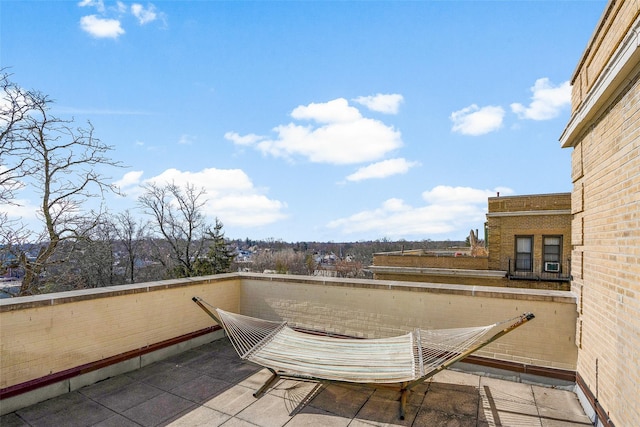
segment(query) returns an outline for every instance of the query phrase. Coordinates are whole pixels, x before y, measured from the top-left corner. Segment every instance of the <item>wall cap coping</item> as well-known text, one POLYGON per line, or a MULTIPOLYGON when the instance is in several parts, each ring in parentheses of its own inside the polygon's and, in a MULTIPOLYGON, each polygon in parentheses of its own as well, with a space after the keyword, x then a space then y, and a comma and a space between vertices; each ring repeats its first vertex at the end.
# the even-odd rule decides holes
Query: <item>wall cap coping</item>
POLYGON ((569 291, 561 291, 518 288, 507 288, 484 286, 414 282, 361 279, 352 279, 274 274, 252 273, 228 273, 217 275, 168 280, 81 290, 11 298, 0 300, 0 313, 76 302, 87 300, 158 291, 204 283, 210 283, 234 280, 252 280, 323 286, 330 286, 387 290, 395 290, 480 297, 549 301, 575 304, 577 299, 575 295, 569 291))
POLYGON ((442 258, 456 258, 467 259, 471 258, 478 259, 488 259, 488 255, 480 255, 474 256, 470 255, 471 249, 470 247, 466 247, 462 248, 456 248, 449 250, 444 250, 440 253, 433 251, 421 249, 398 251, 381 252, 373 253, 374 257, 419 257, 442 258), (459 253, 459 255, 455 255, 455 253, 459 253))
POLYGON ((563 209, 561 210, 537 210, 519 211, 497 212, 491 212, 486 214, 487 217, 505 217, 528 216, 536 216, 563 215, 572 215, 571 209, 563 209))
POLYGON ((507 271, 497 270, 460 269, 454 268, 420 267, 379 266, 374 265, 367 267, 375 273, 384 273, 405 274, 409 275, 414 274, 429 275, 462 277, 479 278, 503 278, 507 276, 507 271))
POLYGON ((571 192, 557 192, 555 193, 542 193, 532 194, 512 195, 508 195, 494 196, 488 197, 488 201, 493 201, 507 199, 520 199, 544 197, 553 197, 564 196, 566 197, 571 195, 571 192))
POLYGON ((577 298, 573 292, 541 289, 517 288, 436 283, 363 279, 350 279, 322 277, 283 275, 277 274, 243 273, 237 273, 244 279, 326 286, 332 286, 387 290, 396 290, 455 295, 465 295, 473 297, 480 297, 537 301, 549 301, 561 303, 576 304, 577 298))
POLYGON ((182 287, 202 283, 210 283, 229 280, 230 279, 237 279, 237 274, 233 273, 226 273, 217 275, 147 282, 135 284, 109 286, 105 287, 34 295, 0 299, 0 313, 17 310, 62 304, 94 299, 136 294, 182 287))

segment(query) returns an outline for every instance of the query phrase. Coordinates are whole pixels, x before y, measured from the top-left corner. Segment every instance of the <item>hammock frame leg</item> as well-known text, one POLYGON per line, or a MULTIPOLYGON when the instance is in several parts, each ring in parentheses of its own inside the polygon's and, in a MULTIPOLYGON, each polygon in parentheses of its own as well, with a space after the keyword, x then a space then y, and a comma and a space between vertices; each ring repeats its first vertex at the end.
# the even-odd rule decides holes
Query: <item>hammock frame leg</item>
POLYGON ((256 398, 260 397, 279 377, 275 370, 271 369, 272 368, 267 368, 271 373, 271 375, 260 388, 253 393, 253 397, 256 398))
POLYGON ((410 389, 406 387, 406 383, 405 385, 404 383, 401 389, 400 406, 400 420, 405 420, 406 410, 407 396, 410 390, 410 389))

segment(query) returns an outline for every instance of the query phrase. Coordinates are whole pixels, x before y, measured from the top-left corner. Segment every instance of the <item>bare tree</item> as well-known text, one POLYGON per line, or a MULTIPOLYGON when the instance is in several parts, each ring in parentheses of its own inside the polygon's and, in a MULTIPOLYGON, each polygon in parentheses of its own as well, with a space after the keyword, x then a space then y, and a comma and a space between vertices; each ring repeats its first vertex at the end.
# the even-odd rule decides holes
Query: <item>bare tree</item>
POLYGON ((348 259, 340 259, 336 261, 335 266, 335 270, 338 277, 353 278, 364 277, 363 266, 361 262, 351 260, 349 256, 348 259))
POLYGON ((304 252, 295 251, 290 249, 275 250, 267 249, 260 252, 253 256, 252 265, 252 269, 257 272, 273 271, 279 274, 290 274, 301 275, 310 274, 310 269, 313 264, 304 252))
POLYGON ((207 224, 203 209, 206 202, 204 189, 197 190, 193 185, 187 184, 184 189, 174 183, 163 185, 151 183, 143 186, 145 192, 139 199, 139 203, 144 212, 153 218, 152 222, 154 231, 162 237, 170 249, 169 258, 157 257, 159 261, 165 266, 169 275, 173 277, 191 277, 196 275, 195 262, 206 254, 207 244, 207 233, 212 228, 207 224))
POLYGON ((55 281, 51 280, 46 281, 45 289, 49 291, 59 291, 101 287, 122 284, 124 277, 116 271, 115 247, 117 243, 114 225, 109 216, 105 215, 98 225, 88 224, 91 229, 82 239, 64 241, 58 247, 47 272, 49 276, 55 277, 55 281))
POLYGON ((93 288, 121 284, 123 284, 123 279, 115 270, 116 265, 115 248, 117 241, 117 234, 115 229, 115 225, 109 215, 104 215, 102 219, 97 226, 93 227, 91 233, 84 239, 80 240, 80 245, 81 251, 75 253, 81 256, 76 258, 79 269, 80 275, 83 279, 83 287, 93 288))
MULTIPOLYGON (((0 69, 0 84, 2 91, 0 102, 0 204, 15 205, 15 194, 21 187, 21 181, 26 173, 24 169, 28 147, 17 143, 14 135, 19 132, 26 116, 37 106, 47 102, 46 97, 36 92, 25 91, 10 80, 10 74, 5 71, 7 69, 0 69)), ((1 251, 5 254, 14 254, 14 245, 18 242, 22 243, 29 236, 24 227, 17 219, 10 219, 6 212, 0 212, 0 243, 4 243, 1 251)))
POLYGON ((114 219, 115 225, 115 231, 125 252, 126 258, 126 272, 128 283, 135 283, 136 261, 139 260, 141 247, 144 242, 146 228, 148 224, 141 220, 135 218, 128 209, 125 212, 117 214, 114 219))
POLYGON ((75 127, 73 120, 65 120, 49 114, 51 100, 38 92, 21 90, 14 84, 10 82, 6 73, 2 78, 4 88, 2 140, 2 175, 5 203, 15 203, 14 196, 17 187, 11 185, 19 177, 21 186, 29 187, 38 197, 39 205, 37 213, 43 224, 43 231, 33 232, 30 238, 38 243, 38 251, 33 260, 23 249, 18 257, 24 272, 20 294, 25 295, 37 293, 48 266, 54 259, 61 260, 54 256, 58 247, 62 242, 83 239, 99 224, 100 212, 87 212, 83 208, 88 199, 102 195, 106 191, 118 192, 97 169, 106 166, 120 166, 119 162, 111 160, 106 154, 113 149, 95 137, 91 122, 85 127, 75 127))

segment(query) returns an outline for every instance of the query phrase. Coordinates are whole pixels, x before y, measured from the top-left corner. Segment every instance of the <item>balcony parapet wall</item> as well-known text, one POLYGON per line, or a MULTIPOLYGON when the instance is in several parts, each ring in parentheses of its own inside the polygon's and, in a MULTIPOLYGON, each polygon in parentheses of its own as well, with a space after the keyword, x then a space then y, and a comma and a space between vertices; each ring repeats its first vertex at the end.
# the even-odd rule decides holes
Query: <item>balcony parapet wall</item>
POLYGON ((462 327, 487 324, 511 318, 528 311, 535 313, 536 320, 481 350, 477 355, 491 359, 515 362, 529 365, 575 371, 577 348, 575 343, 576 299, 572 292, 561 291, 430 283, 326 278, 322 279, 293 276, 244 274, 242 281, 241 309, 244 314, 271 320, 285 319, 294 326, 336 334, 366 338, 381 338, 408 332, 417 327, 425 329, 462 327))
POLYGON ((53 375, 114 358, 121 359, 129 355, 138 354, 161 343, 209 329, 213 326, 212 322, 190 299, 196 294, 228 310, 237 311, 239 307, 241 281, 235 274, 197 278, 163 281, 39 295, 0 300, 0 391, 6 392, 7 388, 35 381, 53 375))
POLYGON ((196 295, 221 308, 256 317, 275 320, 284 319, 294 326, 343 335, 366 338, 392 336, 419 327, 427 329, 483 325, 510 318, 528 311, 535 313, 536 319, 487 347, 478 355, 489 359, 575 372, 577 351, 575 343, 576 298, 568 292, 455 285, 238 273, 16 298, 0 301, 0 393, 61 373, 88 366, 100 366, 107 361, 211 329, 214 324, 190 299, 196 295))

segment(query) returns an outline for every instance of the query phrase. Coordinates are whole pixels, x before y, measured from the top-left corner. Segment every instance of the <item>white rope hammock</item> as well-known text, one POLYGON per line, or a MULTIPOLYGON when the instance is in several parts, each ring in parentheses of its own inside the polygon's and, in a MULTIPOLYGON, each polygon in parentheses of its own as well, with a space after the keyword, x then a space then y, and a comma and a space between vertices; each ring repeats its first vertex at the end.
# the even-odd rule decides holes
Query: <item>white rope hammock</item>
POLYGON ((223 327, 236 351, 241 358, 266 367, 272 372, 272 377, 253 395, 258 396, 279 376, 345 382, 401 385, 401 419, 404 419, 407 392, 414 386, 534 318, 533 313, 527 313, 512 319, 484 326, 476 327, 431 330, 417 329, 404 335, 389 338, 373 339, 353 339, 306 333, 291 329, 285 321, 277 322, 259 319, 214 308, 217 316, 202 304, 208 304, 196 296, 192 300, 223 327), (508 323, 504 328, 499 326, 508 323))
POLYGON ((465 352, 487 338, 490 332, 503 322, 477 327, 431 330, 417 329, 404 335, 379 339, 360 339, 340 338, 299 332, 288 326, 286 322, 274 322, 216 309, 215 310, 232 344, 241 358, 286 374, 299 377, 362 383, 393 383, 410 382, 423 377, 439 366, 465 352))
POLYGON ((479 327, 457 329, 429 330, 417 329, 410 333, 396 337, 377 339, 358 339, 340 338, 299 332, 287 326, 286 322, 273 322, 215 309, 234 347, 241 358, 292 376, 361 383, 395 383, 412 381, 422 377, 432 369, 463 352, 483 339, 497 324, 479 327))

